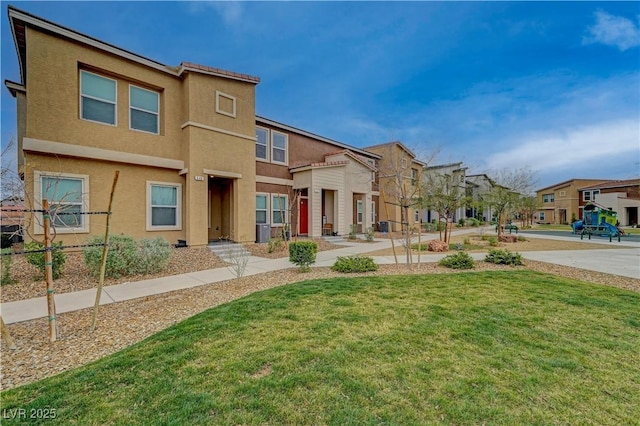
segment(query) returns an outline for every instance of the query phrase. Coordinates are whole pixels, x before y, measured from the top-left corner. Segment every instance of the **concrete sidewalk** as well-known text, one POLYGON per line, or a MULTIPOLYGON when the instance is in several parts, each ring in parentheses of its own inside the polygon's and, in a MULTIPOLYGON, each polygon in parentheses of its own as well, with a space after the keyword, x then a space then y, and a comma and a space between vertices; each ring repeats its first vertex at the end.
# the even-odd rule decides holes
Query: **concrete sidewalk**
MULTIPOLYGON (((619 249, 561 251, 547 252, 522 252, 523 258, 636 278, 640 279, 640 243, 623 244, 616 241, 609 244, 608 240, 591 240, 586 242, 595 244, 618 245, 619 249)), ((109 304, 233 279, 236 277, 228 267, 202 271, 108 286, 103 288, 101 298, 101 305, 109 304)), ((0 305, 0 312, 6 324, 47 317, 46 296, 19 301, 4 303, 0 305)), ((370 243, 344 242, 342 248, 317 253, 315 267, 327 267, 333 265, 339 256, 348 256, 368 253, 391 248, 391 241, 387 239, 370 243)), ((56 294, 55 299, 57 314, 93 307, 95 300, 96 288, 77 292, 56 294)), ((244 275, 249 276, 295 267, 287 258, 272 259, 250 256, 244 275)), ((449 253, 421 254, 421 263, 437 262, 449 253)), ((379 264, 394 264, 394 256, 375 256, 374 260, 379 264)), ((576 240, 568 237, 549 237, 530 233, 526 236, 533 238, 550 238, 571 241, 576 240)), ((470 233, 477 233, 478 229, 453 230, 453 235, 462 235, 470 233)), ((438 234, 424 234, 423 242, 438 238, 438 234)), ((476 260, 484 259, 485 253, 475 253, 471 255, 476 260)), ((399 256, 399 262, 403 262, 405 256, 399 256)), ((400 241, 396 241, 396 246, 401 247, 400 241)))

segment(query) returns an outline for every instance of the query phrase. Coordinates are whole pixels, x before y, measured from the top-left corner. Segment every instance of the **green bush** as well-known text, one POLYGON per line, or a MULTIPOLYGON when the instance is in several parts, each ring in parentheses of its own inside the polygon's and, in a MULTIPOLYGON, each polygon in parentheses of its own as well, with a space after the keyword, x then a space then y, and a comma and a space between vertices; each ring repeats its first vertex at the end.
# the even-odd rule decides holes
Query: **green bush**
POLYGON ((413 250, 422 251, 428 251, 428 243, 424 243, 418 244, 416 243, 411 245, 411 249, 413 250))
POLYGON ((528 240, 523 236, 518 236, 517 241, 520 242, 525 242, 528 240))
POLYGON ((338 272, 348 273, 363 272, 374 271, 378 270, 378 266, 371 257, 353 256, 347 257, 338 257, 331 269, 338 272))
POLYGON ((289 258, 291 262, 299 266, 301 272, 309 272, 311 264, 315 263, 318 247, 316 242, 310 241, 297 241, 289 244, 289 258))
POLYGON ((152 239, 141 239, 138 244, 137 272, 143 274, 151 274, 161 272, 168 266, 172 253, 170 244, 165 238, 159 237, 152 239))
MULTIPOLYGON (((160 237, 153 239, 142 239, 137 243, 132 237, 121 235, 110 236, 105 271, 105 277, 119 278, 121 276, 127 276, 139 274, 148 274, 160 272, 167 267, 171 257, 171 246, 167 240, 160 237)), ((83 253, 85 263, 92 276, 99 277, 103 249, 101 245, 104 241, 103 237, 97 236, 90 239, 87 243, 99 245, 84 248, 83 253)))
POLYGON ((480 221, 478 219, 474 218, 467 218, 465 222, 468 226, 474 227, 478 227, 480 225, 480 221))
POLYGON ((515 266, 523 265, 522 256, 518 253, 513 253, 506 249, 490 249, 485 259, 485 262, 515 266))
POLYGON ((351 224, 350 227, 350 231, 348 235, 348 239, 352 240, 356 239, 357 227, 359 226, 356 224, 351 224))
POLYGON ((474 265, 474 261, 472 257, 468 253, 461 251, 447 256, 440 261, 439 265, 454 269, 473 269, 474 265))
POLYGON ((492 236, 488 238, 489 244, 492 247, 498 247, 499 245, 499 243, 497 237, 492 236))
POLYGON ((283 240, 279 238, 274 238, 269 240, 268 245, 268 251, 269 253, 273 253, 274 251, 278 251, 282 249, 283 244, 283 240))
MULTIPOLYGON (((40 278, 45 279, 45 253, 43 252, 27 253, 31 251, 43 250, 45 246, 41 243, 36 241, 32 241, 24 244, 25 251, 25 255, 27 262, 35 266, 42 274, 40 278)), ((52 243, 52 248, 51 252, 52 258, 52 274, 54 280, 59 278, 63 272, 66 256, 62 250, 62 242, 52 243)))
POLYGON ((9 254, 13 252, 11 248, 2 248, 0 251, 3 254, 0 258, 0 265, 2 269, 0 279, 0 286, 10 284, 17 282, 11 276, 11 270, 12 256, 9 254))

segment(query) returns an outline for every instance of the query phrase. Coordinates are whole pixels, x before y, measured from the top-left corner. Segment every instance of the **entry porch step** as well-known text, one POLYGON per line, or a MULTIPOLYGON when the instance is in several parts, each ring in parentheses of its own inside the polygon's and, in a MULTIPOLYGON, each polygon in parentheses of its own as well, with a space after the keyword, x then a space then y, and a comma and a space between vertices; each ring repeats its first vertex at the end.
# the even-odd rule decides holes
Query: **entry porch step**
POLYGON ((225 241, 216 242, 212 242, 208 244, 208 248, 217 256, 221 258, 224 261, 229 263, 230 261, 239 257, 248 257, 252 255, 243 245, 233 242, 225 241))

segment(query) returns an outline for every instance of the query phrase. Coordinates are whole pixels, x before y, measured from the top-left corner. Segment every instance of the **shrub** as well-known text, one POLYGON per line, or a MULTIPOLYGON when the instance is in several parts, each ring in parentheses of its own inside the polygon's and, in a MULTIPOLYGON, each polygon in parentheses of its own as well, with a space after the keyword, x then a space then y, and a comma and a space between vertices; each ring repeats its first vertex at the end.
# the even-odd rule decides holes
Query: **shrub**
POLYGON ((418 244, 416 243, 411 245, 411 249, 413 250, 422 251, 427 251, 428 249, 428 243, 424 243, 418 244))
POLYGON ((467 253, 462 251, 458 251, 457 253, 449 255, 442 259, 439 264, 446 267, 454 269, 472 269, 474 266, 474 261, 472 257, 467 253))
MULTIPOLYGON (((171 255, 171 246, 167 240, 160 237, 153 239, 143 239, 137 242, 131 237, 122 235, 110 236, 105 271, 105 277, 119 278, 121 276, 156 273, 165 269, 168 265, 171 255)), ((90 239, 87 243, 96 245, 84 249, 83 254, 86 265, 93 277, 99 276, 102 257, 104 238, 97 236, 90 239)))
POLYGON ((373 242, 374 240, 374 229, 371 227, 370 227, 366 229, 365 237, 367 242, 373 242))
POLYGON ((518 236, 517 241, 521 242, 525 242, 527 241, 525 237, 523 236, 518 236))
POLYGON ((499 245, 499 243, 497 237, 492 236, 488 238, 489 244, 492 247, 498 247, 499 245))
POLYGON ((347 257, 338 257, 331 269, 338 272, 348 273, 363 272, 374 271, 378 270, 378 266, 371 257, 353 256, 347 257))
POLYGON ((277 250, 281 250, 283 245, 283 240, 279 238, 274 238, 269 240, 268 245, 268 253, 272 253, 277 250))
POLYGON ((457 223, 458 228, 459 227, 461 227, 465 226, 465 220, 464 218, 460 218, 457 223))
POLYGON ((515 266, 523 265, 522 256, 518 253, 513 253, 506 249, 490 249, 485 259, 485 262, 515 266))
POLYGON ((350 231, 347 238, 351 240, 356 239, 357 228, 357 224, 351 224, 350 227, 350 231))
POLYGON ((465 222, 468 226, 474 227, 478 227, 480 225, 480 221, 478 219, 474 218, 467 218, 465 222))
MULTIPOLYGON (((25 244, 25 255, 27 262, 33 265, 42 273, 41 278, 45 279, 45 254, 43 251, 32 253, 27 252, 34 251, 43 250, 45 246, 41 243, 36 241, 32 241, 25 244)), ((66 260, 66 256, 62 250, 62 242, 52 243, 52 249, 51 253, 52 257, 52 270, 53 280, 57 279, 61 276, 64 266, 66 260)))
POLYGON ((145 274, 149 274, 161 272, 168 266, 172 253, 170 243, 164 238, 158 237, 153 239, 141 239, 138 244, 138 253, 136 267, 137 273, 145 274))
POLYGON ((457 243, 453 243, 449 245, 449 247, 450 249, 459 251, 464 250, 464 248, 463 244, 457 243))
POLYGON ((11 248, 2 248, 0 251, 3 255, 0 258, 0 265, 2 269, 0 280, 0 286, 3 285, 12 284, 16 282, 11 276, 11 266, 12 260, 11 256, 12 250, 11 248))
POLYGON ((466 245, 470 245, 471 243, 471 241, 469 237, 465 237, 463 241, 463 244, 466 245))
MULTIPOLYGON (((132 237, 121 235, 110 236, 109 243, 109 248, 106 261, 105 277, 119 278, 121 276, 134 275, 137 261, 137 249, 135 241, 132 237)), ((95 236, 88 241, 88 244, 94 244, 97 246, 87 247, 83 249, 83 255, 85 264, 93 277, 99 277, 103 248, 101 245, 104 244, 104 238, 100 236, 95 236)))
POLYGON ((297 241, 289 244, 289 258, 291 262, 299 266, 301 272, 309 272, 311 264, 315 263, 316 255, 318 247, 316 242, 310 241, 297 241))

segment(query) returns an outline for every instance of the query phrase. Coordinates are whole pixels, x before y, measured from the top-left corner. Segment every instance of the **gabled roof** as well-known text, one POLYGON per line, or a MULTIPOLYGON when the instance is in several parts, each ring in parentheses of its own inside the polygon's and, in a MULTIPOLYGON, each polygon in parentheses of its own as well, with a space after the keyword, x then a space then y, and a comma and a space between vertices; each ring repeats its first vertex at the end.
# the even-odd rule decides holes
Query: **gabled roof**
POLYGON ((416 160, 416 155, 405 145, 399 141, 393 141, 385 143, 369 146, 364 148, 365 150, 388 147, 399 146, 403 150, 408 153, 411 157, 412 161, 423 166, 423 168, 427 164, 417 159, 416 160))
POLYGON ((291 132, 327 143, 340 148, 346 149, 371 158, 376 159, 382 158, 380 155, 340 142, 288 125, 260 116, 256 116, 256 121, 258 124, 267 125, 291 132))
POLYGON ((603 179, 586 179, 575 178, 565 181, 536 190, 536 192, 538 192, 553 188, 558 189, 569 186, 573 183, 575 182, 584 181, 595 181, 599 180, 605 182, 603 181, 607 181, 603 179))
POLYGON ((185 72, 197 72, 257 84, 261 79, 252 76, 190 63, 183 63, 178 67, 168 66, 154 60, 150 59, 87 35, 36 16, 13 6, 8 5, 8 15, 17 52, 20 66, 21 81, 24 85, 26 76, 26 27, 29 26, 54 35, 58 37, 75 41, 99 50, 171 75, 179 77, 185 72))
POLYGON ((640 179, 632 179, 630 180, 613 180, 598 184, 584 187, 578 189, 578 191, 581 191, 595 189, 608 189, 623 188, 633 186, 640 186, 640 179))
POLYGON ((321 162, 311 163, 303 165, 293 167, 289 169, 291 173, 293 173, 313 169, 333 167, 343 167, 349 164, 349 161, 336 161, 334 162, 321 162))
POLYGON ((378 170, 373 166, 362 159, 362 158, 355 154, 351 151, 347 149, 346 149, 324 155, 326 160, 329 157, 337 155, 344 154, 353 159, 362 165, 368 168, 373 171, 374 171, 378 170))

